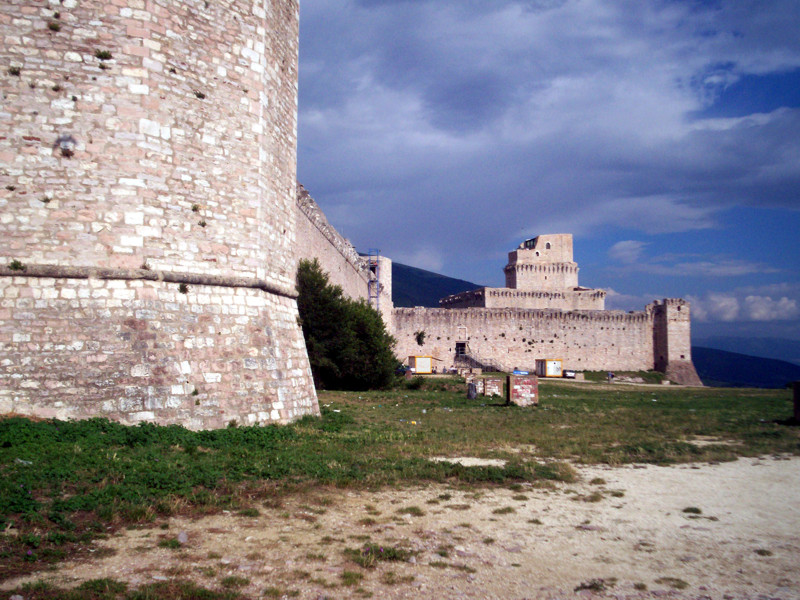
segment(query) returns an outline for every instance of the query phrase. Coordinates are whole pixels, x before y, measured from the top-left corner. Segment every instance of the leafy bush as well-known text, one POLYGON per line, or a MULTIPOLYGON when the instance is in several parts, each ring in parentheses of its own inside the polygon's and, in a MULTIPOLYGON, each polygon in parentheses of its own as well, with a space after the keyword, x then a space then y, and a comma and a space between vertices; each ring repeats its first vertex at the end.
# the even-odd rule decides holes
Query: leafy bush
POLYGON ((410 380, 406 382, 407 389, 414 390, 418 390, 422 388, 425 382, 425 378, 421 376, 416 376, 410 380))
POLYGON ((327 276, 320 267, 318 260, 300 262, 297 278, 299 291, 298 306, 315 385, 321 389, 339 389, 360 390, 385 388, 391 384, 396 360, 392 351, 395 340, 388 334, 380 314, 362 300, 356 301, 345 297, 340 286, 331 285, 327 276))

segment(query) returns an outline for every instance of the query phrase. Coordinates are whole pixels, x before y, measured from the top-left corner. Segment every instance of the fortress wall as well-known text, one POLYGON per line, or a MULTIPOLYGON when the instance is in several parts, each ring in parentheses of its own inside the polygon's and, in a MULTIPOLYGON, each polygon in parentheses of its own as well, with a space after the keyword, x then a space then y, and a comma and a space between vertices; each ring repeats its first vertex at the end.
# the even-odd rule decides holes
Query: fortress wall
POLYGON ((395 335, 398 340, 397 355, 403 358, 415 354, 429 354, 444 360, 438 365, 448 367, 453 364, 456 341, 467 341, 472 354, 480 359, 492 359, 505 369, 534 368, 536 359, 561 358, 565 368, 581 370, 647 370, 653 368, 653 318, 649 312, 626 313, 614 311, 580 311, 497 309, 454 309, 396 308, 395 313, 395 335), (425 331, 425 345, 419 346, 415 339, 416 331, 425 331))
MULTIPOLYGON (((536 290, 559 291, 578 287, 578 266, 574 263, 547 263, 541 264, 521 262, 517 264, 507 266, 504 270, 506 275, 507 287, 523 290, 536 290)), ((517 254, 534 252, 530 250, 517 250, 517 254)))
POLYGON ((192 285, 184 295, 175 284, 146 281, 57 279, 51 278, 0 277, 0 346, 2 353, 0 412, 70 419, 104 416, 128 424, 146 421, 181 425, 194 429, 220 428, 234 420, 241 424, 284 422, 318 410, 315 394, 307 388, 307 359, 294 301, 255 289, 192 285))
MULTIPOLYGON (((297 186, 297 235, 296 254, 297 260, 317 258, 322 269, 328 274, 330 283, 340 286, 346 296, 367 301, 369 297, 368 284, 368 259, 359 255, 352 244, 339 233, 329 222, 321 209, 302 185, 297 186)), ((380 260, 381 310, 384 321, 391 332, 393 304, 391 298, 392 288, 391 275, 392 264, 390 259, 381 256, 380 260)))
POLYGON ((586 292, 574 291, 551 292, 526 291, 502 289, 488 289, 486 297, 486 308, 504 308, 538 309, 555 308, 563 310, 604 310, 605 291, 590 290, 586 292))
POLYGON ((481 288, 446 297, 439 302, 441 306, 447 308, 469 308, 473 307, 494 308, 544 309, 553 308, 564 310, 604 310, 604 304, 605 292, 600 290, 574 291, 527 291, 505 288, 481 288))
POLYGON ((297 318, 294 277, 298 7, 297 0, 131 0, 127 2, 9 0, 0 4, 0 72, 6 128, 0 137, 0 160, 4 185, 0 191, 0 278, 4 295, 0 309, 0 385, 5 408, 41 410, 57 397, 43 394, 55 377, 87 402, 74 409, 76 416, 90 416, 127 394, 130 386, 147 388, 150 409, 126 402, 110 413, 121 420, 144 418, 173 423, 185 417, 193 427, 215 426, 237 410, 243 419, 282 420, 318 409, 297 318), (207 373, 222 373, 220 381, 199 390, 211 394, 209 406, 173 391, 176 364, 192 367, 188 386, 207 373), (135 321, 148 342, 127 335, 126 325, 135 321), (218 339, 215 344, 196 345, 195 336, 218 339), (175 295, 179 282, 189 282, 188 294, 175 295), (8 271, 13 260, 27 267, 25 271, 8 271), (46 354, 48 369, 33 369, 46 354), (273 384, 254 384, 254 374, 273 384), (156 281, 140 281, 143 272, 156 281), (233 310, 242 300, 243 312, 233 310))
POLYGON ((328 221, 323 212, 305 189, 298 185, 297 194, 297 239, 296 250, 297 260, 317 258, 322 269, 328 274, 330 283, 340 286, 348 297, 367 300, 368 296, 367 281, 367 261, 361 257, 350 242, 342 236, 328 221))

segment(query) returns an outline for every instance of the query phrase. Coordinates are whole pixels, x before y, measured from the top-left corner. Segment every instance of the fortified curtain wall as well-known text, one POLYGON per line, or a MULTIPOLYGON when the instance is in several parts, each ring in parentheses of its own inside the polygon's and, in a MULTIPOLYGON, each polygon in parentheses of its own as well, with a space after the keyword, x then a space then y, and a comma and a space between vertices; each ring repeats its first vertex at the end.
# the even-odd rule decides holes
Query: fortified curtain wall
POLYGON ((0 237, 0 411, 63 418, 105 416, 127 423, 146 421, 181 424, 195 429, 220 427, 232 420, 245 424, 287 421, 319 410, 298 319, 294 275, 298 19, 297 0, 154 0, 139 2, 5 0, 0 7, 0 76, 7 127, 0 138, 0 237))
MULTIPOLYGON (((322 269, 328 274, 330 283, 341 286, 345 295, 354 299, 368 300, 369 267, 367 258, 360 256, 351 243, 340 234, 328 221, 323 212, 304 187, 298 184, 297 189, 297 242, 296 246, 297 260, 317 258, 322 269)), ((390 258, 380 257, 379 281, 381 285, 380 302, 381 313, 388 330, 392 332, 393 322, 392 285, 391 273, 392 265, 390 258)))
POLYGON ((506 288, 490 288, 486 287, 443 298, 440 302, 440 306, 444 308, 469 308, 473 307, 490 308, 510 308, 543 309, 557 307, 569 310, 595 310, 604 303, 605 292, 597 290, 555 292, 557 291, 528 291, 506 288))
POLYGON ((398 340, 397 356, 430 355, 442 360, 439 367, 451 367, 454 363, 457 342, 466 342, 472 357, 491 360, 504 370, 523 368, 533 370, 536 359, 562 359, 564 368, 579 370, 653 370, 654 360, 653 314, 651 310, 631 313, 616 311, 573 311, 475 308, 457 309, 396 308, 395 313, 395 336, 398 340), (425 331, 424 345, 417 344, 415 333, 425 331))

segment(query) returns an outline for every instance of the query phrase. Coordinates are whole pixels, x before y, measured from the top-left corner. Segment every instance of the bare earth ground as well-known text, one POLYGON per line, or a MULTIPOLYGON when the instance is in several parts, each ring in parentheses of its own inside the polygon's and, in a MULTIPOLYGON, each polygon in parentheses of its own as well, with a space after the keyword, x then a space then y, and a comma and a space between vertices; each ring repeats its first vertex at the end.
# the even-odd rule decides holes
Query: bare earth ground
MULTIPOLYGON (((89 579, 108 577, 138 585, 171 578, 191 579, 206 587, 220 589, 225 577, 241 577, 241 592, 255 598, 288 594, 301 598, 438 598, 570 598, 574 597, 800 599, 800 457, 749 459, 714 465, 599 467, 579 468, 583 481, 551 490, 538 488, 461 490, 440 486, 374 492, 322 489, 284 501, 282 507, 260 508, 256 517, 225 514, 194 520, 178 518, 168 520, 168 529, 158 527, 128 530, 98 544, 115 553, 86 562, 64 563, 56 571, 40 572, 24 581, 43 580, 68 587, 89 579), (379 562, 374 570, 358 567, 343 555, 344 548, 361 548, 367 541, 390 547, 405 547, 418 551, 411 562, 379 562), (180 536, 186 542, 178 549, 159 547, 158 542, 180 536), (574 590, 597 579, 604 579, 605 591, 574 590), (345 570, 364 574, 360 581, 346 580, 345 570), (397 511, 416 506, 425 514, 415 515, 397 511), (682 512, 688 507, 699 508, 701 514, 682 512)), ((24 580, 6 581, 1 588, 10 590, 24 580)))

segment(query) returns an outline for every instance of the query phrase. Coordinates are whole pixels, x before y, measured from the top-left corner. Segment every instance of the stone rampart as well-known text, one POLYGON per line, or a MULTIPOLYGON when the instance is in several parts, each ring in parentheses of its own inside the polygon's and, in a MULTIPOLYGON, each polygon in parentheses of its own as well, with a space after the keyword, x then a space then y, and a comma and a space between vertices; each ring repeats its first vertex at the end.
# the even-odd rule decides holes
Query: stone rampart
POLYGON ((189 284, 184 294, 180 284, 143 280, 66 279, 0 276, 0 345, 3 349, 0 412, 66 419, 103 416, 129 424, 145 421, 182 425, 194 429, 225 427, 231 420, 241 424, 285 422, 317 410, 315 394, 307 386, 307 361, 302 334, 296 324, 297 314, 295 300, 252 288, 189 284))
POLYGON ((231 419, 246 423, 284 421, 318 409, 297 316, 294 275, 298 19, 297 0, 185 0, 52 2, 9 0, 0 5, 0 57, 5 129, 0 136, 0 163, 4 184, 0 197, 0 291, 0 407, 4 411, 74 417, 105 415, 127 422, 150 420, 199 428, 220 426, 231 419))
POLYGON ((563 310, 603 310, 606 293, 604 290, 584 289, 557 291, 529 291, 506 288, 490 288, 486 287, 449 296, 440 300, 440 307, 445 308, 469 308, 473 307, 490 308, 509 308, 536 309, 557 308, 563 310))
MULTIPOLYGON (((361 256, 350 242, 341 235, 328 221, 324 213, 305 188, 298 184, 297 191, 297 237, 296 252, 297 260, 316 258, 332 284, 340 286, 348 298, 369 300, 368 284, 370 277, 370 268, 367 257, 361 256)), ((393 314, 391 272, 391 260, 380 256, 379 281, 381 287, 380 306, 384 321, 391 332, 393 314)))
POLYGON ((488 359, 506 371, 517 368, 535 371, 535 360, 545 358, 562 359, 564 368, 579 370, 646 370, 654 368, 653 345, 653 314, 649 311, 629 313, 617 311, 577 311, 475 308, 462 309, 396 308, 395 313, 395 336, 398 340, 397 355, 428 354, 444 361, 443 366, 448 367, 456 363, 457 343, 465 344, 468 354, 478 359, 488 359), (424 345, 419 347, 415 333, 425 331, 424 345))

